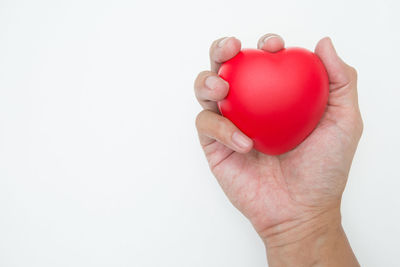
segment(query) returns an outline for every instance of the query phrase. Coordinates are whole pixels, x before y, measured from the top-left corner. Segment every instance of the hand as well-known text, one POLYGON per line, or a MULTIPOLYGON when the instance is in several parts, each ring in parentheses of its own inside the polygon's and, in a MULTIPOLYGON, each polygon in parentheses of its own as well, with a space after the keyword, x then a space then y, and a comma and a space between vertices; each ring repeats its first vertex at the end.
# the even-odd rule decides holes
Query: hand
MULTIPOLYGON (((204 110, 197 115, 196 124, 201 144, 213 173, 231 202, 249 219, 267 247, 268 258, 275 258, 269 253, 278 252, 278 248, 293 246, 314 238, 320 238, 323 233, 333 233, 339 236, 348 244, 340 224, 340 204, 343 191, 345 187, 352 160, 362 133, 363 125, 358 104, 356 70, 345 63, 339 58, 329 38, 322 39, 315 48, 315 52, 321 59, 327 70, 330 82, 330 91, 327 108, 320 122, 312 133, 296 148, 284 154, 276 156, 267 155, 254 150, 252 140, 246 136, 230 121, 220 115, 216 102, 224 98, 229 90, 229 84, 217 75, 220 64, 236 55, 241 49, 241 42, 233 37, 216 40, 210 48, 211 71, 202 71, 195 80, 195 94, 204 110)), ((277 52, 284 47, 284 41, 279 35, 267 34, 258 41, 258 48, 271 52, 277 52)))

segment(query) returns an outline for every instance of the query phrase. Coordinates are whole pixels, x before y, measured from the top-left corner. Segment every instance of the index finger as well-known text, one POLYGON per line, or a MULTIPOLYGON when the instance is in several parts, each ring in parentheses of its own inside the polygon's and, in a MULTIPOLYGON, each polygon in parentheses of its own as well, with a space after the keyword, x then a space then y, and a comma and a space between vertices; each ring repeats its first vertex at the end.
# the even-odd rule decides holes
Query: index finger
POLYGON ((223 37, 225 38, 221 38, 214 41, 211 46, 209 52, 210 55, 211 71, 217 73, 222 63, 232 58, 240 51, 241 47, 241 42, 237 39, 234 37, 223 37))

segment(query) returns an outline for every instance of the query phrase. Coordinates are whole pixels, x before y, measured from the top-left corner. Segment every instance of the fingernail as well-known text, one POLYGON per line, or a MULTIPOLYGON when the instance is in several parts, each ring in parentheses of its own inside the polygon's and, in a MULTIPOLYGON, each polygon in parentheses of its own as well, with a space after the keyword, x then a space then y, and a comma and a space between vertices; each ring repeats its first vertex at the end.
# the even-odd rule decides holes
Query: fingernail
POLYGON ((226 42, 230 37, 227 37, 223 38, 223 39, 219 41, 218 46, 219 47, 223 47, 226 42))
POLYGON ((275 38, 280 38, 276 35, 268 35, 270 36, 266 36, 262 41, 260 45, 260 48, 262 48, 265 43, 270 39, 275 38))
POLYGON ((214 90, 218 85, 223 83, 228 84, 227 82, 223 80, 216 76, 208 76, 205 81, 205 84, 208 89, 214 90))
POLYGON ((232 136, 232 140, 236 146, 238 146, 240 148, 247 148, 251 145, 252 141, 248 137, 243 135, 242 133, 238 132, 234 132, 232 136))

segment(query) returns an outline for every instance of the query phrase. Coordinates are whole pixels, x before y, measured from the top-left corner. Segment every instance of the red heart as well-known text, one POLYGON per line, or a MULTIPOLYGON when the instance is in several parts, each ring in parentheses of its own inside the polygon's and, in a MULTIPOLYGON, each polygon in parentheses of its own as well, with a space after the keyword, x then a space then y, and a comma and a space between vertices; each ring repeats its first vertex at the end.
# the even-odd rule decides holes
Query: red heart
POLYGON ((245 49, 241 51, 233 58, 222 64, 218 74, 229 83, 230 87, 227 97, 217 103, 221 114, 229 119, 242 131, 253 140, 255 149, 264 153, 272 155, 282 154, 296 147, 311 133, 318 123, 322 116, 326 107, 329 91, 329 80, 325 67, 317 55, 303 48, 287 48, 274 53, 253 49, 245 49))

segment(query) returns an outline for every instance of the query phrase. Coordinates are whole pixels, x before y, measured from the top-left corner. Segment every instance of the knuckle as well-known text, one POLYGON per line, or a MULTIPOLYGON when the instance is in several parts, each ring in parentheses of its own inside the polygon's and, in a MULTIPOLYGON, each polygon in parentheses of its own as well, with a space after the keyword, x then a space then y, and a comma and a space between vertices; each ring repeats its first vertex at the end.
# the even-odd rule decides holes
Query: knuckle
POLYGON ((213 52, 215 49, 218 43, 221 39, 221 38, 214 40, 211 45, 209 49, 209 51, 210 57, 213 53, 213 52))
POLYGON ((356 69, 354 67, 350 66, 349 67, 349 75, 351 80, 353 81, 357 81, 358 77, 358 73, 356 69))
POLYGON ((204 117, 206 110, 205 110, 201 111, 201 112, 197 114, 195 121, 195 124, 198 131, 199 129, 199 132, 202 126, 203 117, 204 117))
POLYGON ((196 124, 197 130, 200 135, 205 135, 214 139, 221 143, 226 145, 231 143, 231 137, 236 128, 229 120, 213 112, 208 110, 204 110, 197 115, 196 120, 196 124))
POLYGON ((206 70, 201 71, 198 76, 198 77, 202 78, 209 75, 210 73, 210 71, 206 70))
POLYGON ((218 140, 225 142, 229 134, 230 130, 229 124, 224 117, 218 115, 209 110, 203 110, 197 115, 195 123, 198 132, 212 136, 218 140))
POLYGON ((197 76, 194 83, 194 87, 195 89, 199 89, 202 85, 203 84, 206 77, 210 75, 210 71, 204 70, 206 71, 201 71, 197 76))
POLYGON ((218 116, 217 118, 215 130, 216 131, 216 135, 218 136, 220 140, 226 143, 229 142, 230 137, 234 131, 234 127, 232 123, 227 119, 221 116, 218 116))

